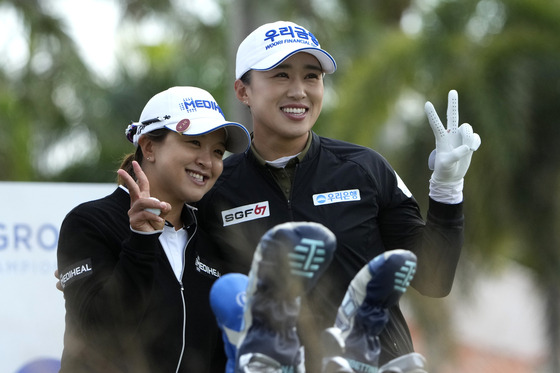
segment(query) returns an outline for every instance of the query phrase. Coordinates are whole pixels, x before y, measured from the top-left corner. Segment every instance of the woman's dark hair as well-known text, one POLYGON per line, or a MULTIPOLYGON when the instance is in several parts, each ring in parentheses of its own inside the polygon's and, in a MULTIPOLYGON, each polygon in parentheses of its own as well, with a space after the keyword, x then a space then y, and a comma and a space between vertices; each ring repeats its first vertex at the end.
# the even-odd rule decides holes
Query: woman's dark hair
MULTIPOLYGON (((125 155, 121 163, 120 168, 124 170, 136 181, 137 179, 132 166, 132 161, 137 161, 141 166, 143 161, 143 155, 142 150, 140 146, 138 146, 135 152, 125 155)), ((146 136, 150 138, 153 142, 163 142, 170 131, 165 128, 154 130, 154 131, 143 134, 142 136, 146 136)), ((117 181, 119 185, 124 185, 124 180, 119 176, 117 176, 117 181)))
POLYGON ((250 70, 241 76, 240 80, 246 85, 250 85, 251 81, 251 74, 252 70, 250 70))

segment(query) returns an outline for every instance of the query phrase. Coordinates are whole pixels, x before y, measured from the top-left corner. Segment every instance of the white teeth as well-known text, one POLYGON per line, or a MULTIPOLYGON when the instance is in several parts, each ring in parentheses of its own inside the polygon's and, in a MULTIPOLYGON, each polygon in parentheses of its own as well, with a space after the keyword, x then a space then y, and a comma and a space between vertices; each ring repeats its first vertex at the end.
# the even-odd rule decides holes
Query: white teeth
POLYGON ((188 172, 189 175, 194 178, 198 180, 196 181, 203 181, 204 177, 200 174, 192 172, 188 172))
POLYGON ((283 108, 282 110, 287 113, 292 114, 301 114, 305 113, 306 110, 303 108, 283 108))

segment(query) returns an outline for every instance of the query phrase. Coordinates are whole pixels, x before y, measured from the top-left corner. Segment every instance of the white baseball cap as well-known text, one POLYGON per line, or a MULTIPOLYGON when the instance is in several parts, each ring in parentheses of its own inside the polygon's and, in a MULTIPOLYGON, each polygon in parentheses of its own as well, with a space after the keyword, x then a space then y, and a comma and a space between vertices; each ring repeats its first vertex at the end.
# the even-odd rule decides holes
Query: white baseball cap
POLYGON ((165 128, 184 135, 193 136, 206 134, 221 128, 226 130, 226 150, 232 153, 241 153, 247 150, 250 144, 250 136, 248 130, 241 124, 226 120, 221 109, 211 94, 200 88, 185 86, 176 86, 154 95, 146 104, 141 114, 138 122, 132 122, 125 131, 127 138, 137 147, 140 136, 158 129, 165 128))
POLYGON ((238 49, 236 59, 236 79, 240 79, 248 70, 270 70, 292 55, 299 52, 305 52, 314 55, 320 63, 324 73, 331 74, 336 70, 336 63, 333 57, 324 50, 320 48, 320 44, 313 34, 304 28, 292 22, 278 21, 277 22, 265 24, 259 27, 250 34, 243 40, 238 49))

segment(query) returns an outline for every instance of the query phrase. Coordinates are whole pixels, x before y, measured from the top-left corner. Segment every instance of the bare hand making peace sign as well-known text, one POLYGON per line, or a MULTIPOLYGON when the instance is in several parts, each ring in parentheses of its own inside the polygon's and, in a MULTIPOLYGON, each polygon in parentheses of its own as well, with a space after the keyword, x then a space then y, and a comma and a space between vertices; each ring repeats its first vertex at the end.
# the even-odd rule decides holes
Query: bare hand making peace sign
POLYGON ((166 202, 161 202, 155 198, 151 197, 149 181, 138 162, 134 161, 132 163, 135 174, 137 178, 137 183, 124 169, 119 169, 117 172, 125 182, 130 194, 131 207, 128 213, 130 221, 130 225, 133 230, 144 232, 151 232, 163 229, 165 222, 165 215, 171 211, 171 205, 166 202), (145 209, 154 209, 162 212, 158 215, 145 209))

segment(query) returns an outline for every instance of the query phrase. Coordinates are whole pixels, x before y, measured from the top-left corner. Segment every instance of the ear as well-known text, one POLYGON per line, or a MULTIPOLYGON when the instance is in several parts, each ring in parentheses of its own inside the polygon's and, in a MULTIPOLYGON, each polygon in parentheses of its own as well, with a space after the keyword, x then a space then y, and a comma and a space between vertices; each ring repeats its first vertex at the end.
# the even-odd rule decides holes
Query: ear
POLYGON ((139 140, 138 141, 138 146, 141 147, 142 152, 144 160, 149 159, 153 160, 154 158, 154 142, 147 136, 141 136, 139 140))
POLYGON ((239 79, 237 79, 234 84, 234 91, 235 89, 237 99, 242 103, 246 105, 249 105, 249 99, 247 90, 247 86, 239 79))

